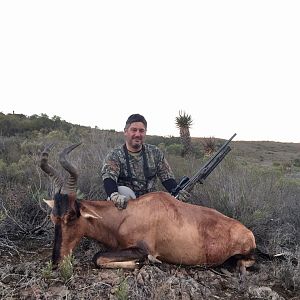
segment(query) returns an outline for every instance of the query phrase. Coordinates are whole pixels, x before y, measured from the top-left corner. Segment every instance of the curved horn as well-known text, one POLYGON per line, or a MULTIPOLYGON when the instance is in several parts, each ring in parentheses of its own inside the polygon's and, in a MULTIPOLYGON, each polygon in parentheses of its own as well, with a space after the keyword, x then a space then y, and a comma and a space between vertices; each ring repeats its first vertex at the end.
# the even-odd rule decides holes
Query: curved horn
POLYGON ((57 172, 52 166, 48 164, 48 161, 49 153, 53 146, 53 144, 48 144, 50 145, 46 145, 44 150, 42 153, 42 155, 40 165, 41 169, 52 179, 55 185, 57 190, 59 190, 61 189, 63 185, 63 181, 59 174, 57 172))
POLYGON ((66 148, 60 153, 59 157, 59 161, 64 169, 70 174, 70 176, 67 183, 65 187, 68 192, 72 192, 76 193, 77 187, 77 180, 78 176, 76 168, 70 163, 67 161, 66 156, 74 149, 80 145, 81 145, 81 141, 80 143, 74 144, 66 148))

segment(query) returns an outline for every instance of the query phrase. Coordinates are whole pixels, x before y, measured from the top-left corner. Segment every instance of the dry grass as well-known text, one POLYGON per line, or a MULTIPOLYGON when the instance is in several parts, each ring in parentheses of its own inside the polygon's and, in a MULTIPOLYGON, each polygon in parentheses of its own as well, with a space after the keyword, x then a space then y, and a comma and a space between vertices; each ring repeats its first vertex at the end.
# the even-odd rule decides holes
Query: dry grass
POLYGON ((288 163, 292 163, 295 159, 300 158, 300 143, 284 143, 268 141, 253 142, 241 141, 236 141, 232 143, 232 147, 235 153, 235 156, 240 157, 249 162, 253 162, 258 163, 262 165, 270 166, 277 162, 277 163, 281 164, 288 163))
MULTIPOLYGON (((207 179, 203 185, 197 185, 193 191, 193 203, 213 207, 227 215, 236 218, 253 230, 259 247, 270 253, 285 252, 289 254, 286 261, 275 263, 273 273, 279 284, 283 288, 295 291, 300 284, 299 272, 300 222, 300 180, 298 176, 299 168, 291 163, 300 156, 300 144, 291 144, 268 142, 233 142, 231 151, 226 158, 207 179), (287 163, 292 165, 289 170, 287 163)), ((59 151, 65 146, 80 139, 84 144, 71 154, 70 159, 79 170, 79 189, 82 197, 94 199, 105 198, 100 176, 100 169, 104 158, 108 151, 117 144, 122 143, 122 136, 114 133, 91 130, 80 136, 74 135, 73 140, 57 138, 54 133, 49 137, 40 136, 34 141, 21 141, 20 152, 14 151, 15 162, 8 165, 0 164, 0 189, 1 195, 0 202, 0 248, 1 254, 8 254, 12 257, 22 255, 22 249, 15 243, 15 239, 22 239, 26 241, 30 239, 42 240, 44 244, 51 244, 52 234, 52 226, 48 219, 48 211, 41 198, 50 198, 53 193, 53 187, 49 182, 47 177, 43 175, 38 166, 39 156, 43 143, 56 142, 50 160, 52 165, 61 171, 57 160, 59 151)), ((130 276, 118 283, 119 289, 115 291, 121 299, 129 295, 134 296, 138 299, 148 295, 152 297, 174 296, 170 287, 176 281, 183 285, 178 278, 173 282, 171 274, 164 275, 162 282, 154 280, 152 286, 147 280, 147 273, 141 273, 139 277, 135 276, 133 280, 130 276), (147 281, 147 285, 141 293, 138 281, 147 281)), ((185 175, 192 176, 204 162, 204 158, 191 157, 187 160, 177 156, 166 154, 177 178, 185 175)), ((24 286, 32 284, 38 290, 45 290, 45 284, 40 280, 30 277, 30 282, 24 282, 24 286)), ((8 153, 12 144, 6 138, 1 145, 2 153, 8 153)), ((187 289, 194 290, 193 283, 191 279, 187 289)), ((100 288, 101 283, 97 284, 90 282, 90 286, 100 288)), ((76 277, 70 281, 70 287, 76 281, 76 277)), ((207 291, 201 290, 203 296, 207 291)), ((103 287, 108 288, 107 283, 103 287)))

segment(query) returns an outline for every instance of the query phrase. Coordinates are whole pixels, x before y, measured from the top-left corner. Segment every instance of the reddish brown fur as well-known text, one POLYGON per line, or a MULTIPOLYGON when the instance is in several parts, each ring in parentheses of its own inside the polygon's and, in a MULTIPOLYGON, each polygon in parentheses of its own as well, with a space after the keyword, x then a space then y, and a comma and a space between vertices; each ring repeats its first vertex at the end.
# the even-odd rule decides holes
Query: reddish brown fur
MULTIPOLYGON (((143 196, 136 200, 130 200, 126 209, 120 211, 109 201, 82 201, 80 205, 81 216, 76 219, 65 216, 61 218, 51 218, 56 223, 60 223, 62 228, 62 237, 61 258, 70 253, 84 235, 100 241, 113 250, 121 250, 136 247, 141 243, 147 246, 148 254, 165 262, 188 265, 216 265, 222 263, 232 256, 239 254, 247 255, 256 247, 253 233, 239 222, 224 215, 213 209, 181 202, 165 192, 155 192, 143 196)), ((73 196, 70 205, 74 209, 75 198, 73 196)))

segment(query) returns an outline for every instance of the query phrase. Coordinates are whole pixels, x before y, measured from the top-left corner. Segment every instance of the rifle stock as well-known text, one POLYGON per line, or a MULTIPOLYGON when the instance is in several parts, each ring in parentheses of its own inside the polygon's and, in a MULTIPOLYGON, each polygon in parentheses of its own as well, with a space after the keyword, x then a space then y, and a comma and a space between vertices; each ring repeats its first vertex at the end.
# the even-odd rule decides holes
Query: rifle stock
POLYGON ((209 161, 206 162, 203 167, 199 168, 201 169, 189 179, 188 177, 184 176, 181 180, 177 186, 172 192, 171 194, 177 198, 180 190, 185 190, 189 192, 193 189, 194 185, 198 182, 202 184, 203 182, 208 176, 217 166, 225 157, 231 150, 229 144, 236 135, 236 132, 230 139, 225 142, 209 161))

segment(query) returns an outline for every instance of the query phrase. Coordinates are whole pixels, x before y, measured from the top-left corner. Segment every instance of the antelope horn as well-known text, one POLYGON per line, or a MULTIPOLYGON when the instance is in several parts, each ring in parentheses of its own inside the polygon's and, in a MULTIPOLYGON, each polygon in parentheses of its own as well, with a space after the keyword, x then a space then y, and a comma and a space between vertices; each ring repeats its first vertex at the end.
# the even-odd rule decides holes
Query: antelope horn
POLYGON ((80 145, 81 145, 81 141, 80 143, 74 144, 66 148, 60 153, 59 157, 59 161, 64 169, 70 174, 70 176, 67 183, 65 187, 67 191, 68 192, 72 192, 76 193, 77 187, 77 180, 78 176, 76 168, 70 163, 67 161, 66 156, 67 155, 74 149, 80 145))
POLYGON ((50 145, 46 145, 44 150, 42 153, 42 155, 40 165, 41 169, 52 179, 55 185, 56 189, 60 190, 61 189, 63 185, 63 181, 59 174, 57 172, 52 166, 48 164, 48 161, 49 153, 53 147, 53 144, 48 144, 50 145))

